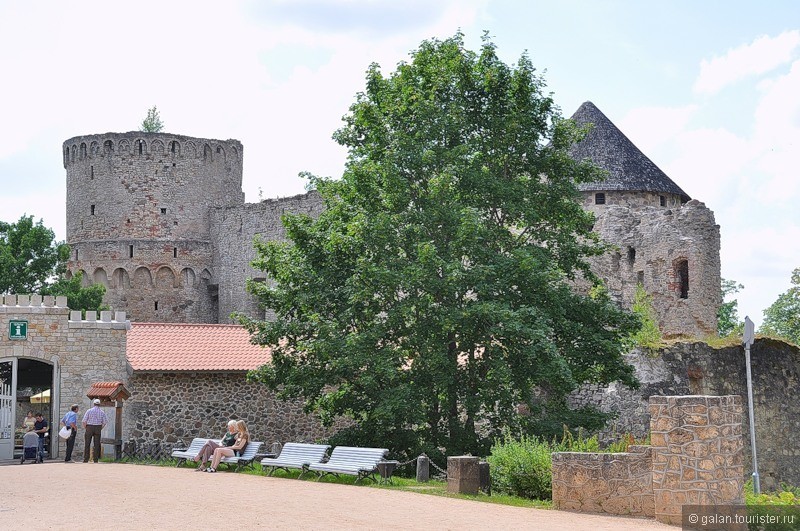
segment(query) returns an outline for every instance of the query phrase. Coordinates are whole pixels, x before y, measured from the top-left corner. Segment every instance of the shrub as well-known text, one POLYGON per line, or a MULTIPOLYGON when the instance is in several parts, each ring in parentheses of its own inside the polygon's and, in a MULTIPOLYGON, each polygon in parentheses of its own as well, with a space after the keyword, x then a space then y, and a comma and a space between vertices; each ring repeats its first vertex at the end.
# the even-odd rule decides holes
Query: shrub
MULTIPOLYGON (((780 516, 780 520, 765 528, 776 531, 797 529, 797 524, 800 520, 800 487, 793 487, 782 483, 779 492, 754 495, 752 481, 748 481, 744 487, 746 505, 748 506, 748 516, 780 516)), ((764 529, 751 524, 749 529, 764 529)))
POLYGON ((663 339, 658 324, 651 296, 645 290, 641 284, 638 284, 636 290, 632 307, 632 311, 639 319, 642 326, 640 330, 634 334, 632 339, 637 346, 648 349, 654 350, 663 346, 663 339))
POLYGON ((492 487, 494 491, 532 499, 552 499, 552 464, 551 457, 552 449, 549 443, 534 436, 524 436, 516 440, 507 435, 502 441, 496 441, 491 450, 491 454, 487 459, 490 465, 492 487))

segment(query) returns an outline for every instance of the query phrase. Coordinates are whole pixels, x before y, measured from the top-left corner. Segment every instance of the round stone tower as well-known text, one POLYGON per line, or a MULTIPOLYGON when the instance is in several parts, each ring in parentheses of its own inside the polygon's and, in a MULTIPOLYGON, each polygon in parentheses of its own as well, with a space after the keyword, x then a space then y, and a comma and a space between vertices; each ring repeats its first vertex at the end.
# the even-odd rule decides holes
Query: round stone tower
POLYGON ((67 275, 83 272, 86 283, 95 282, 107 286, 106 302, 113 308, 127 311, 132 320, 143 322, 217 322, 217 281, 213 274, 209 208, 243 205, 242 178, 242 144, 236 140, 212 140, 161 133, 127 132, 74 137, 63 143, 63 154, 67 177, 67 242, 72 249, 67 275))

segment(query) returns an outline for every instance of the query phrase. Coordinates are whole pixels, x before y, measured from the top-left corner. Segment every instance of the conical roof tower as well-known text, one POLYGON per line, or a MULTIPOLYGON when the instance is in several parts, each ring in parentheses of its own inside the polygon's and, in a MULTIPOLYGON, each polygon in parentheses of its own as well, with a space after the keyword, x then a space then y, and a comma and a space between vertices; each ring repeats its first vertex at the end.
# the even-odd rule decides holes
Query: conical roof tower
POLYGON ((682 202, 688 202, 691 198, 630 141, 592 102, 587 101, 583 103, 570 119, 581 125, 589 123, 593 124, 592 129, 583 140, 571 147, 570 155, 577 160, 589 159, 609 173, 606 181, 580 184, 579 189, 583 191, 631 191, 673 194, 679 196, 682 202))

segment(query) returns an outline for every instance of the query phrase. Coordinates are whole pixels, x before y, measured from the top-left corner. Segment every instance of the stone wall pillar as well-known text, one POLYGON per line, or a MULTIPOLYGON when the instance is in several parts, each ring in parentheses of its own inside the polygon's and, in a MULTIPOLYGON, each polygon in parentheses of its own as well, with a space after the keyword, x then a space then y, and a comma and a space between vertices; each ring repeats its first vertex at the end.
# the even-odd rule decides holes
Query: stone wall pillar
POLYGON ((667 524, 681 525, 681 505, 743 504, 743 445, 742 428, 743 410, 741 396, 654 396, 649 399, 653 469, 652 476, 656 519, 667 524))

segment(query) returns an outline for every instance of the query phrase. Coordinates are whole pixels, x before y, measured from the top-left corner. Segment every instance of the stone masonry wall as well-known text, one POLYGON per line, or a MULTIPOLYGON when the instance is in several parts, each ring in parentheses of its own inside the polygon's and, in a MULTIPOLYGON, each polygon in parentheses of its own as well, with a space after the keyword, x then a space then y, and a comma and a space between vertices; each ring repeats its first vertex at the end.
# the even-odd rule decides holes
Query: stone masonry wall
POLYGON ((653 469, 652 477, 656 520, 679 526, 682 522, 682 505, 730 505, 743 503, 743 486, 744 482, 742 425, 743 413, 741 396, 678 396, 674 397, 650 397, 652 459, 653 469))
POLYGON ((340 422, 329 429, 323 428, 318 417, 303 413, 301 403, 279 401, 264 385, 246 382, 245 373, 158 373, 136 372, 130 380, 132 400, 126 404, 124 439, 144 443, 156 442, 170 444, 181 442, 188 445, 193 437, 221 437, 229 419, 244 419, 253 438, 267 443, 310 442, 325 440, 344 425, 340 422))
MULTIPOLYGON (((0 330, 8 331, 10 319, 28 320, 28 340, 9 340, 7 333, 0 334, 0 358, 28 358, 38 360, 53 366, 53 386, 51 396, 50 414, 47 419, 50 423, 52 441, 59 441, 53 455, 63 457, 64 443, 57 435, 58 422, 71 404, 76 403, 80 406, 80 416, 90 405, 86 393, 92 383, 99 381, 128 381, 128 366, 125 356, 127 323, 124 313, 120 312, 112 316, 111 312, 103 312, 99 321, 93 312, 87 312, 87 320, 80 320, 80 311, 75 319, 70 319, 65 297, 43 297, 36 295, 5 295, 0 298, 0 330)), ((75 448, 75 458, 81 458, 83 453, 82 428, 79 433, 75 448)))
POLYGON ((721 303, 720 287, 720 233, 712 211, 699 201, 693 200, 675 209, 646 206, 635 207, 611 205, 595 211, 597 218, 594 229, 604 241, 616 247, 607 253, 591 260, 592 270, 603 279, 612 298, 629 309, 632 305, 638 284, 642 284, 646 292, 651 296, 659 325, 665 337, 689 337, 700 338, 716 334, 718 309, 721 303), (685 262, 688 270, 688 293, 681 294, 680 262, 685 262))
POLYGON ((250 264, 256 257, 253 241, 258 238, 264 241, 285 241, 285 230, 280 219, 284 213, 305 214, 315 217, 323 211, 323 204, 318 192, 313 192, 285 198, 266 200, 256 204, 246 204, 242 206, 211 209, 212 238, 214 250, 213 268, 219 279, 219 323, 231 323, 230 314, 235 311, 241 312, 255 318, 263 319, 265 315, 264 310, 260 309, 255 298, 246 291, 246 279, 264 278, 265 273, 254 269, 250 264))
POLYGON ((553 453, 553 500, 555 508, 588 512, 651 516, 664 523, 681 525, 683 505, 730 505, 743 503, 742 428, 743 409, 741 396, 656 396, 649 400, 651 419, 651 447, 633 446, 630 453, 553 453))
MULTIPOLYGON (((586 387, 571 397, 572 405, 594 405, 603 411, 616 413, 618 417, 601 434, 601 440, 608 441, 621 434, 630 433, 640 440, 647 435, 650 427, 648 399, 653 396, 686 395, 690 394, 747 396, 745 358, 742 346, 714 348, 704 343, 677 343, 654 353, 636 350, 626 356, 626 361, 633 365, 641 386, 638 390, 631 390, 616 383, 606 387, 586 387)), ((778 488, 781 482, 800 485, 800 440, 796 436, 800 422, 800 406, 795 397, 800 384, 800 348, 773 339, 757 338, 751 349, 756 435, 761 486, 767 490, 778 488)), ((747 474, 752 473, 749 431, 749 420, 745 414, 743 426, 744 464, 747 474)))
POLYGON ((552 484, 554 505, 557 509, 634 516, 646 516, 653 517, 655 513, 652 478, 652 463, 651 448, 647 446, 632 446, 629 453, 607 453, 561 452, 552 454, 552 484))

